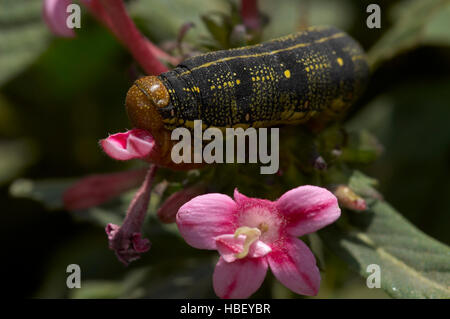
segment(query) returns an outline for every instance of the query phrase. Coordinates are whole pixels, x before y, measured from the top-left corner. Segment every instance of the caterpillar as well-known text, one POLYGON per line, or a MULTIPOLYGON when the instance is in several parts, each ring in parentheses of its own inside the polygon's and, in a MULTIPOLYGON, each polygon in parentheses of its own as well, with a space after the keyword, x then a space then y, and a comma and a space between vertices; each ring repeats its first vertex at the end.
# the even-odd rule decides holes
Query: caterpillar
POLYGON ((184 127, 192 129, 194 120, 202 120, 203 128, 214 127, 222 129, 229 127, 255 128, 306 123, 313 118, 333 119, 343 114, 362 93, 368 80, 369 70, 364 52, 358 43, 344 32, 334 27, 312 27, 303 31, 253 46, 207 53, 187 59, 175 68, 158 76, 149 76, 138 79, 128 91, 126 99, 126 109, 129 118, 134 127, 144 129, 150 132, 161 147, 162 157, 170 157, 170 132, 177 127, 184 127))

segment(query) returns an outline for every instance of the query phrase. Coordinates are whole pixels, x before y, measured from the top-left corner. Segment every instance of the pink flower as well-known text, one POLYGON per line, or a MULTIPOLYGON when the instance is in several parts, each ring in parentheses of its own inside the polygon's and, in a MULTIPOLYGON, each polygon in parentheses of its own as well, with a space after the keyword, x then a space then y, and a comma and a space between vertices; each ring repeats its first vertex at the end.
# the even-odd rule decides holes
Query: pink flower
POLYGON ((75 32, 67 26, 66 21, 69 15, 67 12, 67 8, 72 2, 68 0, 45 0, 43 7, 43 14, 44 20, 50 29, 55 35, 63 37, 75 37, 75 32))
POLYGON ((140 159, 144 160, 150 158, 153 154, 157 153, 157 147, 153 136, 145 130, 139 129, 133 129, 123 133, 118 133, 111 135, 105 139, 101 140, 100 143, 103 149, 107 155, 114 159, 121 160, 140 159))
POLYGON ((164 131, 162 139, 158 141, 147 130, 136 128, 125 132, 113 134, 100 141, 101 146, 107 155, 116 160, 123 160, 140 159, 147 162, 152 163, 158 166, 178 170, 186 170, 198 168, 204 166, 206 163, 176 163, 171 160, 171 149, 173 141, 170 140, 170 131, 164 131))
POLYGON ((337 220, 341 214, 336 197, 326 189, 314 186, 301 186, 285 193, 275 202, 262 199, 248 198, 235 190, 234 200, 226 195, 214 193, 198 196, 182 206, 177 213, 177 224, 181 234, 189 245, 201 249, 218 250, 221 256, 216 266, 213 277, 213 284, 216 294, 222 298, 246 298, 253 294, 262 284, 269 266, 277 279, 293 292, 304 295, 317 295, 320 284, 320 275, 314 256, 310 250, 298 237, 316 231, 337 220))

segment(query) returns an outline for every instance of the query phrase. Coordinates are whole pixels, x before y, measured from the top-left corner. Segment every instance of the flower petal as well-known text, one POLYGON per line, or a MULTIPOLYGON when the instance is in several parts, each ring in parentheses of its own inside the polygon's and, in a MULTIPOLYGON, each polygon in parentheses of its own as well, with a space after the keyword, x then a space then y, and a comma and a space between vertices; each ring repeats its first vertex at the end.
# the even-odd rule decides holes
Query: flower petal
POLYGON ((253 244, 250 249, 249 254, 250 257, 255 258, 263 257, 265 256, 272 251, 271 247, 260 240, 259 240, 253 244))
POLYGON ((238 205, 244 205, 249 199, 248 197, 243 194, 240 193, 237 188, 235 188, 233 198, 234 196, 234 199, 238 205))
POLYGON ((50 29, 55 35, 63 37, 74 37, 75 33, 72 29, 68 27, 66 21, 68 17, 67 8, 72 2, 68 0, 45 0, 43 7, 43 16, 44 20, 50 29))
POLYGON ((287 239, 285 239, 278 249, 274 249, 267 257, 270 268, 275 276, 281 283, 294 292, 299 294, 313 296, 317 294, 320 286, 320 274, 316 264, 315 258, 308 246, 298 239, 294 237, 287 239))
POLYGON ((213 277, 213 284, 216 295, 223 299, 240 298, 247 298, 257 291, 263 282, 266 275, 268 266, 267 261, 263 258, 245 258, 228 263, 221 257, 216 265, 213 277))
POLYGON ((291 236, 301 236, 318 230, 337 220, 340 215, 340 209, 336 197, 330 191, 320 187, 307 185, 298 187, 287 192, 280 197, 276 202, 276 206, 279 212, 285 216, 288 222, 286 230, 291 236))
POLYGON ((150 154, 155 151, 155 141, 152 135, 146 131, 141 129, 133 129, 123 133, 117 133, 109 136, 109 137, 100 141, 101 145, 106 154, 110 156, 111 158, 119 160, 142 159, 150 157, 150 154))
POLYGON ((105 229, 109 242, 110 249, 114 250, 118 259, 126 266, 131 262, 136 260, 140 258, 140 254, 148 251, 151 245, 149 239, 143 239, 141 233, 137 233, 137 232, 129 234, 129 236, 124 236, 121 232, 121 227, 115 224, 108 223, 105 229), (117 244, 120 242, 120 245, 117 244))
MULTIPOLYGON (((240 235, 236 237, 232 234, 226 234, 215 237, 217 249, 223 258, 227 262, 233 262, 237 259, 236 254, 242 252, 244 247, 245 237, 244 235, 240 235)), ((251 258, 258 258, 263 257, 271 251, 271 247, 259 240, 258 240, 250 246, 249 252, 247 256, 251 258)))
POLYGON ((207 194, 196 197, 185 204, 180 208, 177 214, 176 221, 181 234, 188 244, 196 248, 203 249, 216 249, 215 237, 225 234, 232 234, 235 230, 235 220, 236 204, 229 196, 222 194, 215 193, 211 194, 207 194))
POLYGON ((240 253, 243 249, 245 239, 245 235, 241 235, 236 238, 233 234, 226 234, 224 235, 220 235, 215 238, 216 242, 216 246, 218 251, 223 259, 228 263, 233 262, 237 259, 236 254, 240 253))

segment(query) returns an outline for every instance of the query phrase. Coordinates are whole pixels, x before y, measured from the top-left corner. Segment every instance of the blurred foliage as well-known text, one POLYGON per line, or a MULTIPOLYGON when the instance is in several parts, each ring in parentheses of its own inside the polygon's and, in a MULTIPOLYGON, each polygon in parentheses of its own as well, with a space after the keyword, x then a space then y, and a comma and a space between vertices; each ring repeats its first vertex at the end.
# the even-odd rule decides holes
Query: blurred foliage
POLYGON ((50 33, 47 29, 44 22, 41 17, 42 0, 2 0, 0 3, 0 26, 1 30, 0 37, 0 84, 2 84, 31 64, 39 54, 41 54, 47 47, 50 37, 50 33))
POLYGON ((369 54, 369 59, 373 67, 375 67, 385 60, 390 58, 402 51, 418 45, 418 43, 428 43, 449 44, 450 36, 445 30, 450 27, 450 23, 447 18, 450 13, 450 0, 436 0, 424 1, 414 0, 416 1, 400 2, 394 10, 391 19, 395 23, 372 48, 369 54))
MULTIPOLYGON (((448 247, 431 238, 450 245, 450 204, 445 201, 449 194, 450 132, 448 126, 450 93, 449 0, 430 0, 378 1, 382 11, 382 29, 366 28, 366 7, 373 1, 291 0, 260 0, 265 26, 261 34, 243 34, 235 0, 137 0, 128 2, 129 11, 142 31, 152 40, 176 54, 191 54, 212 49, 235 47, 287 34, 311 25, 334 25, 345 30, 359 40, 368 52, 374 71, 366 94, 350 113, 343 126, 335 124, 316 136, 304 127, 281 128, 280 160, 282 175, 259 176, 259 165, 221 165, 187 173, 160 170, 156 182, 169 181, 163 195, 153 193, 143 235, 154 243, 150 252, 125 269, 108 248, 104 228, 107 222, 120 224, 132 195, 132 191, 106 204, 80 212, 68 213, 62 209, 61 194, 75 177, 93 173, 123 170, 140 164, 115 162, 103 155, 96 141, 112 133, 130 128, 123 107, 124 96, 136 75, 136 65, 123 47, 83 9, 82 26, 74 40, 52 38, 41 20, 41 0, 0 0, 0 195, 2 235, 7 243, 4 254, 10 257, 5 263, 10 295, 67 298, 215 297, 211 285, 211 276, 217 253, 193 249, 182 240, 175 225, 160 224, 155 217, 156 208, 173 192, 202 181, 208 185, 208 191, 231 193, 235 187, 248 196, 275 199, 288 189, 303 184, 313 184, 331 187, 344 182, 369 201, 369 210, 361 213, 345 211, 338 224, 303 239, 311 246, 323 271, 319 298, 375 298, 388 296, 380 289, 367 289, 365 281, 349 270, 348 265, 365 277, 367 264, 378 263, 383 268, 382 286, 393 297, 448 297, 450 255, 448 247), (66 266, 73 263, 80 264, 82 271, 82 288, 71 291, 66 287, 66 266), (177 36, 186 23, 194 23, 181 42, 182 52, 177 52, 177 36), (329 169, 323 171, 313 165, 319 154, 326 160, 329 169)), ((254 297, 299 298, 269 276, 254 297)))

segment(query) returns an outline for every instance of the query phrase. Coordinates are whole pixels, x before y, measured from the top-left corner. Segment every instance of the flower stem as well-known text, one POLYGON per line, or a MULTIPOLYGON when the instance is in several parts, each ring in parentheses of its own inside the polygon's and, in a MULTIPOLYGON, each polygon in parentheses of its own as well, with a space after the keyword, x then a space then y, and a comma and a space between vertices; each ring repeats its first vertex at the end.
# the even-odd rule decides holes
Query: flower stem
POLYGON ((90 10, 95 17, 104 23, 123 44, 127 47, 134 58, 141 66, 148 75, 156 75, 166 71, 169 69, 158 59, 162 59, 172 64, 176 65, 178 60, 161 50, 141 34, 127 13, 122 0, 92 0, 83 2, 90 10))
POLYGON ((147 173, 143 183, 130 204, 122 227, 132 228, 137 231, 140 231, 143 222, 146 214, 149 203, 151 193, 151 189, 152 183, 158 166, 152 164, 149 169, 147 173))
POLYGON ((141 253, 148 251, 150 247, 150 243, 148 239, 142 239, 141 230, 147 211, 149 203, 152 183, 157 169, 157 165, 151 165, 146 175, 145 180, 136 194, 130 204, 123 224, 120 226, 113 224, 108 224, 105 229, 109 240, 109 247, 114 250, 118 259, 126 265, 130 262, 139 258, 141 253))

